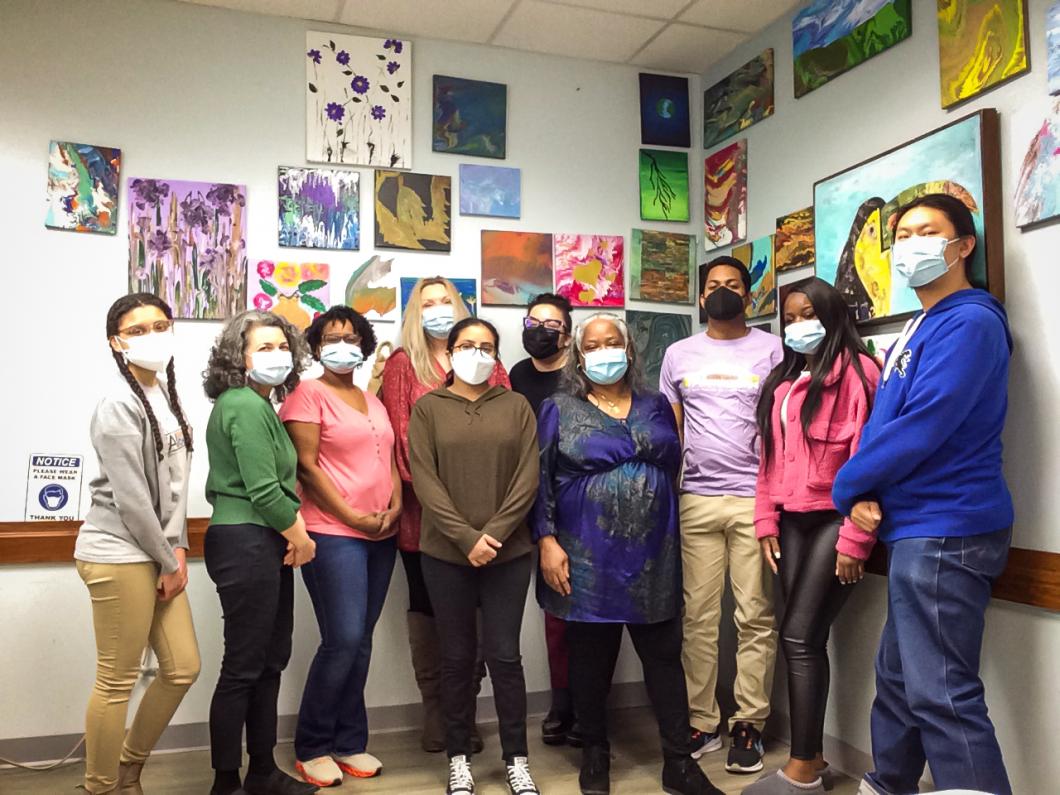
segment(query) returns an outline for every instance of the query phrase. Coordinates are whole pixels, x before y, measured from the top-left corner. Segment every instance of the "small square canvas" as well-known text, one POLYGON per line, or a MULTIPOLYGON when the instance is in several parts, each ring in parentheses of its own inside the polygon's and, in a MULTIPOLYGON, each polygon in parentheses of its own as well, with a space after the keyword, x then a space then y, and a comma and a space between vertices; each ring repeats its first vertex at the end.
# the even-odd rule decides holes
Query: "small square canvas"
POLYGON ((345 305, 353 309, 370 321, 393 322, 398 318, 398 290, 397 277, 393 267, 394 259, 385 259, 375 254, 354 270, 345 288, 345 305))
POLYGON ((689 221, 689 193, 688 156, 687 152, 650 149, 641 149, 639 155, 640 215, 642 220, 685 222, 689 221))
POLYGON ((360 221, 359 216, 359 175, 357 171, 284 167, 280 166, 278 174, 279 221, 279 246, 294 247, 354 250, 359 248, 360 221))
MULTIPOLYGON (((447 277, 460 294, 465 306, 472 316, 477 316, 478 299, 477 294, 477 280, 468 278, 453 278, 447 277)), ((403 315, 414 288, 420 278, 416 277, 400 277, 400 308, 403 315)))
POLYGON ((502 159, 506 157, 507 88, 504 84, 439 75, 433 75, 433 151, 502 159))
POLYGON ((1051 112, 1040 123, 1024 154, 1019 174, 1014 200, 1016 223, 1021 228, 1028 227, 1057 218, 1060 214, 1060 98, 1052 102, 1051 112))
POLYGON ((304 331, 319 314, 328 311, 330 298, 330 270, 328 264, 312 263, 275 262, 264 260, 257 264, 255 281, 248 285, 249 307, 264 312, 271 312, 288 320, 299 330, 304 331))
POLYGON ((375 174, 375 247, 427 251, 451 251, 451 177, 415 173, 377 170, 375 174))
POLYGON ((769 48, 704 92, 704 133, 703 148, 710 148, 773 114, 774 110, 774 50, 769 48))
POLYGON ((704 175, 705 191, 705 250, 709 251, 731 245, 746 238, 747 210, 747 140, 742 139, 715 152, 706 158, 704 175))
POLYGON ((649 386, 658 391, 662 364, 665 353, 669 345, 691 336, 691 317, 687 314, 650 312, 626 310, 626 321, 642 374, 649 386))
POLYGON ((481 234, 481 275, 482 305, 487 306, 527 306, 534 297, 541 293, 553 291, 553 238, 552 234, 483 230, 481 234))
POLYGON ((1056 0, 1047 10, 1046 27, 1047 69, 1048 90, 1051 95, 1060 95, 1060 0, 1056 0))
POLYGON ((939 51, 941 102, 943 108, 949 108, 1029 70, 1026 35, 1026 0, 947 0, 938 4, 937 18, 939 51))
POLYGON ((690 304, 693 299, 693 275, 695 271, 696 241, 694 236, 676 233, 634 229, 632 233, 630 259, 630 298, 637 300, 684 304, 690 304))
POLYGON ((620 307, 624 305, 624 237, 618 236, 571 234, 558 233, 553 236, 554 246, 555 292, 569 300, 574 307, 620 307))
POLYGON ((648 73, 639 73, 641 140, 642 145, 681 147, 691 146, 688 78, 648 73))
POLYGON ((467 215, 512 218, 519 218, 521 214, 521 169, 470 164, 459 164, 459 182, 460 194, 459 199, 460 215, 467 215))
POLYGON ((116 148, 57 141, 51 141, 49 150, 46 228, 115 235, 117 223, 121 150, 116 148))
POLYGON ((778 272, 800 268, 814 266, 813 206, 779 217, 776 222, 775 245, 775 267, 778 272))

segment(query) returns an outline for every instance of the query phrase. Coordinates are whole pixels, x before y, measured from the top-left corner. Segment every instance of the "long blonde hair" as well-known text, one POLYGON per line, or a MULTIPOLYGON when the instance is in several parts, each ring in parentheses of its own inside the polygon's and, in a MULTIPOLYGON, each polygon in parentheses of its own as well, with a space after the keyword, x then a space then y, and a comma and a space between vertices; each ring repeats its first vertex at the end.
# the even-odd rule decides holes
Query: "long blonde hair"
POLYGON ((453 305, 454 324, 470 315, 458 290, 448 279, 438 276, 418 280, 414 286, 404 312, 401 335, 401 345, 411 362, 418 380, 427 386, 436 387, 442 385, 442 380, 438 375, 434 357, 430 349, 426 333, 422 326, 422 309, 420 301, 421 292, 425 287, 433 285, 443 285, 453 305))

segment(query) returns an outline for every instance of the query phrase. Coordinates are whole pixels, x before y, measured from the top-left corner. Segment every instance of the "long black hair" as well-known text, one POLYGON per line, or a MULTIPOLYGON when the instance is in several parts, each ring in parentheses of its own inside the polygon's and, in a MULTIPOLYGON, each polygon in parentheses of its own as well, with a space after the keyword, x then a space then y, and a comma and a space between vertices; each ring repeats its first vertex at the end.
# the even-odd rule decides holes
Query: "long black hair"
MULTIPOLYGON (((871 402, 872 391, 860 359, 861 355, 872 357, 856 329, 848 306, 838 290, 820 278, 811 277, 793 284, 790 293, 801 293, 805 295, 826 332, 826 336, 815 355, 806 399, 801 411, 801 426, 805 436, 810 437, 809 427, 820 405, 825 380, 832 370, 835 362, 841 357, 848 361, 860 379, 867 401, 871 402)), ((775 391, 782 382, 795 381, 807 366, 806 356, 793 350, 786 345, 783 349, 784 358, 771 372, 763 385, 756 413, 757 424, 766 461, 772 456, 772 417, 775 391)))
MULTIPOLYGON (((173 319, 172 311, 168 304, 157 296, 147 293, 133 293, 120 298, 113 303, 108 311, 106 321, 106 333, 108 342, 119 335, 122 317, 136 308, 148 306, 155 307, 162 311, 168 321, 173 319)), ((144 406, 151 428, 159 460, 164 458, 164 446, 158 421, 142 387, 129 368, 122 353, 112 349, 112 354, 120 372, 131 389, 144 406)), ((193 450, 192 435, 177 395, 174 362, 171 357, 166 369, 166 381, 170 406, 179 423, 184 439, 186 449, 189 453, 193 450)))
MULTIPOLYGON (((496 354, 496 361, 500 361, 499 355, 500 343, 499 333, 497 329, 491 322, 475 316, 471 316, 463 319, 454 324, 449 333, 447 340, 447 351, 451 355, 462 331, 466 328, 474 326, 480 326, 486 328, 491 334, 494 340, 494 346, 496 354)), ((454 372, 450 369, 445 382, 448 387, 454 383, 454 372)))

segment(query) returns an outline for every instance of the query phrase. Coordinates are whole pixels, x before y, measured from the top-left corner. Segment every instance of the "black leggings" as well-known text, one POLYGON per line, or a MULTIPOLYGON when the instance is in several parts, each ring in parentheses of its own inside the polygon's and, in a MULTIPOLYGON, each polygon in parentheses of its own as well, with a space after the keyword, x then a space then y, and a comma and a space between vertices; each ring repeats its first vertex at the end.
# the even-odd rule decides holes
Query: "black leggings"
POLYGON ((409 612, 419 613, 433 618, 434 614, 429 594, 423 577, 420 552, 401 550, 400 553, 407 580, 409 593, 409 612))
POLYGON ((836 545, 842 518, 835 510, 804 513, 782 513, 780 523, 780 542, 782 555, 778 563, 780 582, 785 601, 785 610, 780 629, 780 640, 787 663, 791 729, 791 755, 793 759, 812 760, 823 750, 823 733, 830 674, 827 645, 830 628, 850 593, 851 586, 843 586, 836 576, 836 545))

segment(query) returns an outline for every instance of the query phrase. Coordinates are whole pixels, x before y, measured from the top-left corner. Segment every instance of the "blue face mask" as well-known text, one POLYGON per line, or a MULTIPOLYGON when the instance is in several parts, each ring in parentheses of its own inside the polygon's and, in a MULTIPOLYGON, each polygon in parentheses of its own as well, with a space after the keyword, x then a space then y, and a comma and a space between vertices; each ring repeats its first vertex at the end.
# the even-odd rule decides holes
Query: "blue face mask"
POLYGON ((338 342, 321 347, 320 360, 322 365, 329 370, 338 374, 348 374, 361 365, 364 361, 364 356, 359 346, 345 342, 338 342))
POLYGON ((801 354, 815 354, 826 336, 826 330, 817 318, 806 320, 789 323, 785 328, 785 343, 791 350, 801 354))
POLYGON ((891 258, 896 270, 907 279, 911 287, 922 287, 942 277, 956 262, 948 263, 945 259, 945 249, 950 243, 960 239, 949 240, 939 236, 924 236, 914 235, 894 242, 891 251, 891 258))
POLYGON ((277 349, 269 351, 257 351, 251 354, 252 367, 247 371, 247 376, 259 385, 278 386, 284 383, 293 369, 293 361, 291 352, 277 349))
POLYGON ((440 304, 422 309, 421 317, 422 325, 427 334, 438 339, 446 339, 454 324, 454 312, 452 304, 440 304))
POLYGON ((588 378, 595 383, 603 385, 609 385, 618 382, 626 373, 628 369, 628 359, 626 351, 621 348, 602 348, 584 354, 584 370, 588 378))

